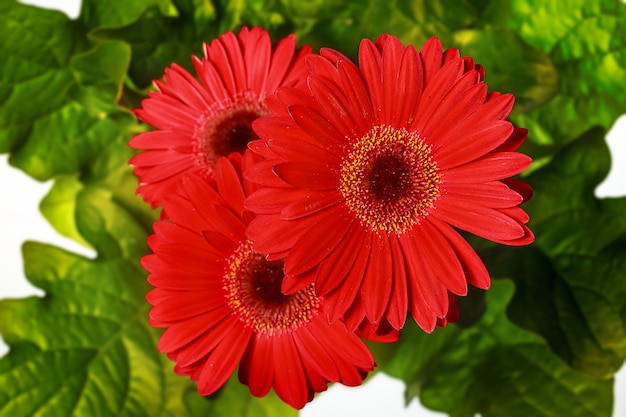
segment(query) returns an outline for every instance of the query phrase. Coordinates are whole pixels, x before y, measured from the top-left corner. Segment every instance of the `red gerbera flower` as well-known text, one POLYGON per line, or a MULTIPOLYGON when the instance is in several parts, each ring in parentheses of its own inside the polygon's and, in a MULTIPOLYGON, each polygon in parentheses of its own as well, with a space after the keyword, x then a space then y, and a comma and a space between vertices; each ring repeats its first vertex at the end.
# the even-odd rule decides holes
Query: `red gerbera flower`
POLYGON ((289 295, 281 294, 281 285, 284 278, 283 260, 268 260, 253 249, 252 242, 245 237, 245 228, 253 216, 243 206, 245 197, 251 190, 252 184, 241 179, 241 171, 251 163, 252 154, 248 152, 244 157, 237 153, 217 161, 216 169, 216 188, 197 175, 189 176, 179 184, 179 195, 171 195, 163 203, 169 219, 156 222, 149 244, 154 253, 142 258, 142 264, 150 273, 148 280, 154 287, 146 297, 153 307, 150 313, 150 325, 167 328, 160 339, 158 348, 176 362, 175 372, 197 381, 199 394, 208 395, 220 388, 237 367, 240 381, 248 385, 253 396, 264 396, 273 387, 278 396, 299 410, 318 392, 325 390, 329 381, 354 386, 359 384, 374 365, 373 357, 363 342, 340 321, 330 324, 319 311, 325 301, 315 293, 313 284, 307 285, 289 295))
POLYGON ((366 319, 375 324, 386 321, 398 330, 403 326, 408 311, 424 330, 431 332, 438 321, 446 323, 451 302, 467 292, 467 283, 486 290, 490 284, 489 274, 478 256, 456 229, 462 229, 489 240, 510 245, 525 245, 535 239, 526 225, 529 216, 519 207, 531 189, 521 181, 507 179, 529 167, 530 158, 515 151, 528 134, 505 120, 514 104, 512 94, 487 93, 482 68, 453 48, 443 52, 439 39, 430 39, 418 53, 412 46, 404 47, 396 37, 383 35, 375 43, 363 39, 359 52, 359 67, 335 50, 327 49, 306 58, 310 70, 307 93, 280 88, 276 100, 270 103, 271 116, 259 119, 252 126, 261 139, 248 145, 267 159, 249 170, 246 176, 264 187, 250 196, 246 207, 259 214, 247 230, 258 251, 278 257, 286 256, 283 292, 292 293, 314 282, 317 294, 325 298, 331 321, 345 316, 350 329, 366 319))
POLYGON ((158 129, 138 134, 130 142, 130 147, 147 151, 134 156, 129 163, 135 167, 134 172, 139 178, 138 193, 154 207, 161 205, 164 196, 175 190, 176 184, 184 173, 198 173, 211 178, 216 160, 233 152, 243 153, 249 141, 257 138, 250 125, 257 118, 266 114, 265 98, 280 86, 298 86, 304 83, 305 75, 304 56, 312 51, 309 45, 295 50, 295 36, 291 35, 279 41, 273 50, 269 34, 259 26, 249 30, 243 27, 237 36, 231 32, 225 33, 210 44, 204 44, 204 56, 201 60, 193 55, 192 60, 199 82, 192 75, 179 65, 173 64, 165 70, 163 81, 154 81, 156 88, 135 112, 139 119, 158 129))

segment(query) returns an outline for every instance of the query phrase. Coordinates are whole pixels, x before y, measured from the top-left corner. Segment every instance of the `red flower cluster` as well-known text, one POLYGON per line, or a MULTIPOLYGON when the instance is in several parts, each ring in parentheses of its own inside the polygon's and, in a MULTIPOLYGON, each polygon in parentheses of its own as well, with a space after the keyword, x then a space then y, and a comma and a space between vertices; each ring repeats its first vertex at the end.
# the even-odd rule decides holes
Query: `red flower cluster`
POLYGON ((334 49, 323 49, 316 55, 307 47, 296 49, 293 35, 272 46, 268 33, 259 28, 242 29, 238 36, 229 32, 205 47, 205 58, 193 60, 199 81, 179 66, 172 65, 136 114, 156 129, 134 136, 130 146, 144 151, 130 160, 140 181, 138 193, 154 206, 163 206, 165 217, 157 222, 148 243, 153 252, 142 260, 154 288, 147 297, 152 306, 150 324, 166 329, 157 347, 176 362, 175 372, 197 381, 200 394, 215 393, 238 367, 239 380, 249 386, 252 395, 263 396, 272 388, 290 406, 301 408, 332 381, 357 386, 376 365, 363 340, 395 341, 409 314, 427 333, 458 318, 456 298, 467 294, 467 284, 486 290, 490 283, 488 272, 459 229, 498 243, 521 246, 533 242, 527 214, 518 206, 533 193, 527 184, 511 178, 529 166, 530 158, 516 151, 528 134, 506 120, 513 105, 513 95, 488 92, 482 68, 454 49, 443 50, 439 39, 431 38, 419 51, 386 34, 374 42, 366 39, 360 44, 358 65, 334 49))

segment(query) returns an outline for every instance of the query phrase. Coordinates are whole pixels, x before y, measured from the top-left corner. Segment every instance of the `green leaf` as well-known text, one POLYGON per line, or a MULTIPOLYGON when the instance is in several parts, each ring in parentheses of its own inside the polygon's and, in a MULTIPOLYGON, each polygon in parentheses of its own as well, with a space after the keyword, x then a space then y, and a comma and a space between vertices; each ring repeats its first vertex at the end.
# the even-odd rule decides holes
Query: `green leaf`
POLYGON ((530 0, 523 2, 507 2, 491 1, 482 16, 484 24, 506 25, 519 32, 520 36, 546 53, 559 71, 561 80, 559 92, 547 105, 526 115, 518 115, 513 119, 521 125, 531 128, 531 139, 544 144, 563 144, 577 137, 594 125, 610 128, 615 120, 626 108, 626 96, 618 93, 626 83, 626 4, 620 1, 612 0, 587 1, 583 0, 530 0))
POLYGON ((514 111, 523 113, 539 107, 553 98, 559 87, 559 75, 554 65, 550 59, 543 51, 526 43, 515 31, 503 28, 487 27, 483 29, 468 29, 459 31, 454 34, 454 45, 460 49, 462 55, 471 57, 485 68, 487 82, 489 89, 505 93, 513 93, 515 97, 515 104, 514 111), (523 63, 523 65, 510 65, 515 62, 523 63))
MULTIPOLYGON (((145 240, 146 230, 131 214, 112 200, 112 192, 90 185, 78 191, 75 209, 77 230, 86 241, 97 250, 97 258, 92 260, 46 244, 27 242, 23 250, 27 276, 30 282, 47 293, 44 298, 32 297, 21 300, 4 300, 0 302, 0 331, 11 349, 8 355, 0 360, 0 384, 4 387, 0 394, 0 416, 32 415, 95 416, 172 416, 203 415, 204 410, 213 410, 215 416, 279 416, 289 412, 290 408, 272 395, 265 400, 251 399, 246 387, 233 381, 220 393, 209 399, 199 397, 190 379, 176 376, 171 362, 156 350, 159 332, 148 325, 147 318, 150 306, 144 299, 149 287, 138 259, 147 251, 145 240)), ((78 187, 69 183, 68 193, 74 193, 78 187)))
POLYGON ((76 208, 76 199, 79 193, 83 189, 83 185, 76 177, 68 176, 61 176, 55 180, 51 189, 41 202, 39 207, 42 214, 51 225, 62 235, 82 244, 87 247, 90 247, 89 243, 84 239, 77 229, 74 216, 67 213, 74 213, 76 208))
POLYGON ((573 370, 552 353, 541 337, 517 327, 506 318, 505 309, 515 290, 510 281, 497 280, 486 294, 487 312, 474 327, 463 329, 452 324, 429 335, 412 325, 406 327, 402 334, 395 357, 383 370, 392 375, 403 379, 407 384, 409 398, 419 395, 423 404, 430 408, 448 413, 454 417, 471 417, 478 413, 485 417, 520 417, 533 416, 560 417, 564 416, 581 417, 598 416, 607 417, 611 416, 612 392, 612 380, 595 378, 573 370))
POLYGON ((0 153, 18 149, 32 134, 36 121, 60 111, 66 102, 64 93, 73 81, 71 74, 67 69, 72 54, 86 48, 86 40, 78 25, 61 13, 31 7, 12 2, 1 2, 0 7, 0 37, 3 41, 0 47, 3 58, 0 62, 0 153))
MULTIPOLYGON (((376 39, 380 34, 389 33, 399 37, 406 44, 414 44, 418 49, 429 37, 438 36, 449 48, 454 30, 469 26, 475 20, 475 12, 472 6, 465 0, 446 3, 446 4, 424 0, 416 1, 402 0, 378 2, 361 0, 337 2, 326 1, 317 3, 319 6, 317 14, 308 25, 297 31, 303 42, 310 43, 316 47, 329 46, 355 59, 359 43, 362 38, 376 39)), ((313 14, 312 10, 308 13, 313 14)))
POLYGON ((598 128, 590 131, 561 150, 550 163, 527 178, 535 190, 535 196, 526 207, 531 217, 531 227, 537 237, 535 246, 527 248, 492 248, 482 254, 494 276, 514 278, 518 289, 507 312, 513 321, 542 335, 548 342, 553 350, 574 368, 602 378, 610 378, 621 366, 626 357, 626 254, 626 219, 623 215, 626 204, 626 198, 605 200, 599 200, 594 197, 594 189, 608 172, 609 156, 604 140, 604 131, 598 128))
POLYGON ((144 272, 138 264, 139 255, 145 251, 145 243, 136 238, 146 233, 122 210, 106 199, 106 195, 96 189, 81 193, 76 209, 79 227, 86 240, 101 251, 96 260, 91 260, 48 245, 29 242, 24 247, 26 274, 31 283, 47 292, 44 298, 33 297, 22 300, 3 300, 0 304, 0 330, 11 349, 8 356, 0 360, 0 382, 4 388, 0 396, 0 416, 29 415, 91 415, 112 416, 127 415, 140 416, 185 415, 180 412, 182 392, 189 385, 185 379, 173 380, 172 365, 155 350, 158 333, 149 327, 146 320, 148 307, 144 297, 148 288, 144 272), (100 215, 94 208, 101 204, 107 211, 100 215))
POLYGON ((59 174, 73 174, 92 164, 104 147, 116 142, 119 146, 126 142, 136 124, 135 118, 127 111, 121 110, 115 103, 119 97, 130 57, 129 47, 122 43, 100 43, 86 51, 85 35, 79 32, 80 26, 59 13, 13 4, 7 6, 3 4, 2 18, 6 24, 0 24, 0 31, 10 31, 13 40, 5 54, 8 58, 0 66, 0 124, 0 151, 12 151, 10 162, 38 180, 45 180, 59 174))
POLYGON ((113 1, 83 0, 82 5, 80 18, 89 28, 112 27, 118 27, 127 25, 136 21, 148 8, 158 7, 159 12, 166 16, 176 17, 179 14, 177 8, 171 0, 135 0, 113 1))

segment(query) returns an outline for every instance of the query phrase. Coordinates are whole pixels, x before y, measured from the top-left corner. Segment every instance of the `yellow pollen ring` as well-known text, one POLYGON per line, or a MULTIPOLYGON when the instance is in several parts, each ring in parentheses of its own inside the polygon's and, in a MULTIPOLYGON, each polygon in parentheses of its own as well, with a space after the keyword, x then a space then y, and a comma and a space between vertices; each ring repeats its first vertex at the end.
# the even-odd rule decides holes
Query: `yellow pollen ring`
POLYGON ((229 306, 242 322, 257 332, 273 335, 287 331, 292 331, 308 323, 318 312, 320 300, 316 295, 312 284, 293 294, 283 295, 280 291, 280 285, 284 277, 282 270, 282 261, 267 261, 266 257, 254 251, 252 241, 245 241, 237 248, 228 260, 223 280, 229 306))
POLYGON ((418 135, 405 129, 397 129, 384 125, 374 127, 366 134, 354 142, 353 147, 342 162, 340 184, 339 189, 347 206, 363 226, 375 232, 402 234, 426 217, 440 195, 439 187, 441 180, 436 163, 433 159, 431 149, 418 135))

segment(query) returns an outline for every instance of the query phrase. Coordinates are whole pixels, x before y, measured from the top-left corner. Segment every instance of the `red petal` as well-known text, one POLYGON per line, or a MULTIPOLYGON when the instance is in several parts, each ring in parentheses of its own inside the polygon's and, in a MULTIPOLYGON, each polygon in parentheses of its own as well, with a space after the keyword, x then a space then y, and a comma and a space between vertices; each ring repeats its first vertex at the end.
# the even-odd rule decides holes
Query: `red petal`
POLYGON ((288 275, 297 275, 306 271, 316 266, 332 252, 342 240, 350 228, 351 224, 355 220, 345 213, 346 209, 342 206, 336 206, 326 210, 320 215, 320 219, 307 230, 294 245, 289 254, 285 262, 285 273, 288 275))
POLYGON ((353 269, 354 264, 359 255, 365 240, 365 236, 362 228, 357 222, 353 222, 345 237, 331 256, 322 261, 317 271, 317 275, 315 283, 316 287, 316 293, 322 297, 333 290, 346 279, 353 269))
POLYGON ((284 251, 290 249, 305 231, 313 224, 314 220, 293 222, 281 220, 279 215, 259 215, 251 221, 247 229, 246 233, 249 239, 253 240, 255 249, 258 253, 269 254, 284 251))
POLYGON ((191 153, 191 138, 177 131, 167 130, 153 130, 140 133, 132 138, 129 142, 129 147, 136 149, 170 149, 175 150, 181 153, 191 153))
POLYGON ((388 309, 385 315, 391 326, 395 329, 401 329, 404 325, 408 312, 408 301, 407 276, 405 268, 405 263, 402 252, 400 248, 398 240, 393 236, 390 240, 390 249, 392 258, 393 272, 393 285, 391 291, 391 297, 389 301, 388 309))
POLYGON ((271 94, 277 86, 270 90, 266 90, 266 86, 272 53, 272 47, 271 40, 268 33, 263 30, 242 40, 242 45, 247 76, 244 86, 260 95, 267 91, 271 94))
POLYGON ((379 322, 389 303, 391 289, 393 278, 393 270, 391 252, 387 237, 379 234, 373 233, 371 254, 367 266, 361 287, 360 292, 363 307, 370 322, 375 323, 379 322))
POLYGON ((519 222, 498 210, 483 206, 469 201, 441 198, 436 204, 436 208, 430 212, 432 215, 456 227, 486 239, 495 241, 504 240, 512 240, 522 237, 525 233, 519 222))
POLYGON ((219 343, 206 360, 198 377, 198 392, 202 395, 208 395, 214 392, 222 386, 234 371, 247 347, 250 338, 251 332, 248 328, 244 328, 244 330, 240 331, 229 332, 221 343, 219 343))
POLYGON ((329 322, 333 323, 344 315, 352 305, 360 289, 370 255, 372 246, 372 234, 361 231, 361 237, 357 241, 362 242, 362 247, 358 250, 357 257, 352 268, 342 282, 331 292, 325 295, 326 302, 324 306, 329 322))
POLYGON ((382 113, 379 121, 386 125, 393 125, 394 121, 394 117, 398 103, 403 101, 405 97, 398 94, 398 84, 404 80, 399 80, 399 69, 401 62, 404 49, 398 38, 394 36, 390 36, 384 43, 382 50, 382 90, 383 96, 382 109, 382 113))
POLYGON ((274 384, 274 389, 276 393, 281 399, 297 409, 303 408, 309 400, 310 395, 306 377, 304 371, 297 349, 290 333, 273 337, 273 348, 276 366, 276 370, 274 384))
POLYGON ((339 191, 329 192, 318 192, 310 191, 306 196, 297 200, 290 204, 281 211, 281 218, 287 220, 292 220, 301 218, 323 210, 329 209, 334 206, 340 203, 342 198, 339 191))
POLYGON ((370 97, 374 113, 374 120, 377 125, 381 123, 380 117, 383 110, 384 104, 382 81, 382 67, 381 69, 382 59, 380 53, 375 45, 369 39, 363 39, 360 44, 358 56, 359 67, 370 97))
POLYGON ((440 171, 443 181, 447 183, 452 182, 463 184, 468 183, 490 182, 513 176, 521 172, 531 164, 532 160, 526 155, 515 152, 499 152, 497 153, 492 153, 478 160, 450 169, 440 171))
POLYGON ((489 207, 496 208, 504 208, 516 206, 522 203, 523 199, 521 195, 501 182, 497 182, 470 184, 459 184, 453 183, 445 185, 445 198, 456 200, 461 205, 463 201, 467 201, 489 207))
POLYGON ((259 397, 267 395, 274 381, 275 371, 277 365, 274 361, 273 348, 273 338, 269 337, 265 334, 254 334, 252 338, 249 346, 242 360, 239 370, 239 379, 248 385, 252 395, 259 397))
POLYGON ((410 44, 404 51, 401 59, 397 82, 395 88, 398 99, 395 110, 392 115, 392 122, 394 127, 399 128, 408 128, 415 118, 415 112, 418 107, 422 95, 423 85, 423 69, 419 54, 410 44))

